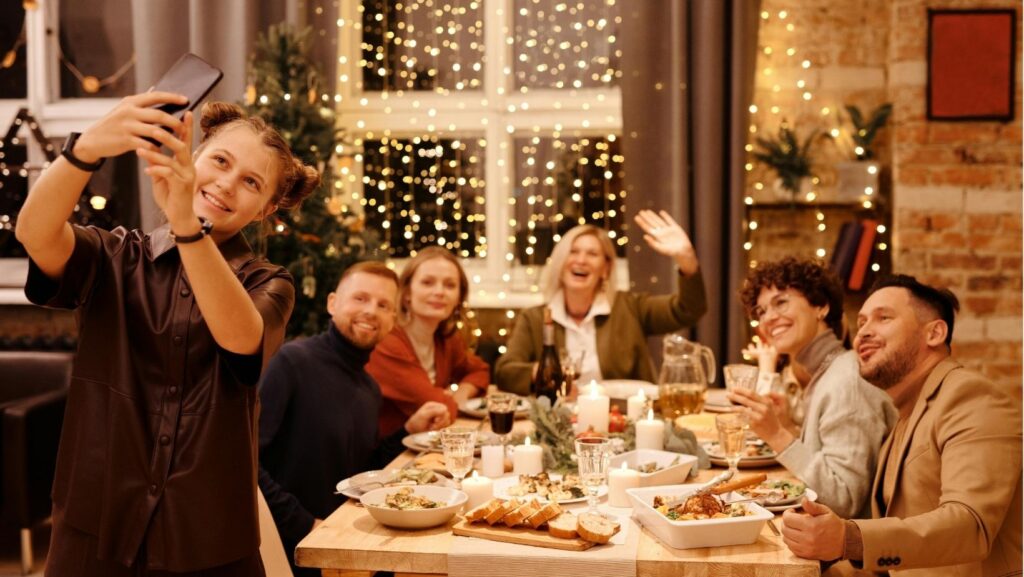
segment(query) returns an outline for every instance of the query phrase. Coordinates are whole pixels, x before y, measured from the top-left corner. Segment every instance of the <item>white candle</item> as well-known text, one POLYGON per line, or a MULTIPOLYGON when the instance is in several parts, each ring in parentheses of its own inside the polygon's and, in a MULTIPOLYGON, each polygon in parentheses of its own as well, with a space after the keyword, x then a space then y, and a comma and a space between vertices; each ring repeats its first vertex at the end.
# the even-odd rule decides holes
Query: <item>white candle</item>
POLYGON ((620 469, 610 469, 608 479, 609 493, 608 505, 614 507, 626 507, 630 506, 630 501, 625 489, 640 487, 640 477, 638 472, 627 468, 625 461, 620 469))
POLYGON ((534 475, 543 472, 543 452, 541 446, 531 445, 529 437, 527 437, 522 445, 515 446, 513 457, 513 471, 515 475, 534 475))
POLYGON ((627 418, 635 422, 641 418, 647 400, 643 388, 641 387, 636 395, 630 396, 627 400, 627 418))
POLYGON ((591 428, 598 433, 608 433, 610 400, 593 382, 587 388, 586 394, 579 396, 577 400, 578 413, 577 420, 579 433, 585 432, 591 428))
POLYGON ((662 420, 654 418, 653 409, 649 410, 647 419, 641 420, 636 423, 636 449, 646 449, 663 450, 664 434, 665 423, 662 420))
POLYGON ((481 469, 484 476, 491 478, 497 478, 504 475, 504 445, 484 445, 481 449, 481 469))
POLYGON ((472 477, 467 478, 462 481, 462 491, 467 494, 468 499, 465 505, 465 510, 468 511, 489 500, 493 497, 493 483, 490 478, 478 476, 477 472, 474 470, 472 477))

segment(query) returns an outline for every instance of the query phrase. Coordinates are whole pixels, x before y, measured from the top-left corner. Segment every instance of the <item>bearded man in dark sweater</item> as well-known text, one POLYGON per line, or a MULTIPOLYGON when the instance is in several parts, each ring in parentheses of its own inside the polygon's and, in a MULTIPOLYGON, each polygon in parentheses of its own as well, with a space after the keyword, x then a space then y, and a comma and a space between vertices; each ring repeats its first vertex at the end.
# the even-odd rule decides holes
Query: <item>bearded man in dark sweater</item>
MULTIPOLYGON (((379 262, 361 262, 347 269, 326 304, 333 321, 326 332, 310 338, 285 344, 265 369, 259 392, 262 406, 259 424, 260 454, 259 484, 268 504, 295 575, 319 575, 319 571, 294 567, 294 548, 323 519, 343 503, 345 498, 334 494, 336 482, 371 468, 377 462, 376 453, 395 444, 393 439, 377 439, 378 413, 382 398, 378 383, 363 369, 375 345, 391 331, 395 321, 398 278, 393 271, 379 262)), ((413 414, 395 437, 448 426, 450 416, 445 405, 430 401, 413 414)))

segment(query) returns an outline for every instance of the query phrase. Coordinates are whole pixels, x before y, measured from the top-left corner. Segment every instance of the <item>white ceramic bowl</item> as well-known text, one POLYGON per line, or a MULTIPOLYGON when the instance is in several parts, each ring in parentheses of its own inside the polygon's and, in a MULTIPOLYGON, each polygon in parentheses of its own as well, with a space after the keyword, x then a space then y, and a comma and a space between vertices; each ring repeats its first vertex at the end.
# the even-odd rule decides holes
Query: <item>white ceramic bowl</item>
POLYGON ((375 520, 386 526, 403 529, 421 529, 433 527, 447 523, 462 507, 468 499, 467 495, 460 490, 432 485, 423 485, 410 487, 389 487, 372 490, 362 495, 360 501, 375 520), (385 497, 404 488, 411 488, 415 494, 443 504, 439 507, 430 509, 401 510, 384 507, 385 497))
POLYGON ((752 544, 756 541, 766 522, 773 517, 772 513, 753 503, 743 503, 753 514, 742 517, 735 517, 701 520, 673 521, 658 512, 653 506, 653 500, 656 495, 671 497, 684 495, 698 488, 700 484, 689 484, 630 489, 625 490, 633 505, 634 511, 641 523, 663 542, 670 547, 680 549, 752 544))
POLYGON ((644 487, 684 483, 698 460, 696 456, 651 449, 640 449, 613 456, 610 460, 609 470, 621 468, 622 463, 626 463, 627 468, 635 469, 640 465, 655 462, 661 469, 651 473, 639 473, 640 487, 644 487), (675 460, 675 465, 671 465, 675 460))

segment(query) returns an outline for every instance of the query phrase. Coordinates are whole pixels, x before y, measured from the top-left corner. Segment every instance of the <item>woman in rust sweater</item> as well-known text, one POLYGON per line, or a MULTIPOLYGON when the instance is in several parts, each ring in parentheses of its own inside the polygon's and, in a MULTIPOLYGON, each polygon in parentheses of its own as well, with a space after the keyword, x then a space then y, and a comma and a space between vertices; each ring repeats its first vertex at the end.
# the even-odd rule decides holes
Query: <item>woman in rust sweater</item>
POLYGON ((469 350, 459 331, 468 292, 468 280, 456 257, 441 247, 429 247, 422 250, 408 262, 399 279, 399 322, 393 330, 375 349, 366 368, 379 384, 384 398, 379 417, 380 438, 386 438, 403 426, 406 420, 426 401, 443 402, 449 409, 452 419, 456 417, 458 403, 485 392, 489 382, 489 366, 469 350), (451 385, 458 386, 453 394, 451 385))

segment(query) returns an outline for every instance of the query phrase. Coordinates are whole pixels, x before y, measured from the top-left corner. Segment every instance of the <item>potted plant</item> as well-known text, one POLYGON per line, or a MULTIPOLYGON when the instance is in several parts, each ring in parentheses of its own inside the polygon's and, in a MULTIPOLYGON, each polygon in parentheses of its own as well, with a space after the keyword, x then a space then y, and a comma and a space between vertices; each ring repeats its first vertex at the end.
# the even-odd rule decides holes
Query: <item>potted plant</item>
POLYGON ((814 131, 800 143, 795 130, 784 123, 779 128, 777 135, 755 137, 756 150, 752 153, 755 159, 775 171, 778 177, 775 188, 780 194, 787 195, 790 201, 795 201, 797 193, 801 192, 807 179, 812 175, 811 169, 812 165, 810 154, 813 142, 819 131, 814 131))
POLYGON ((877 193, 881 165, 875 159, 874 142, 879 130, 885 125, 892 112, 892 103, 884 103, 865 116, 856 105, 845 105, 851 128, 849 139, 855 161, 838 163, 836 167, 837 175, 837 195, 839 201, 862 202, 877 193))

